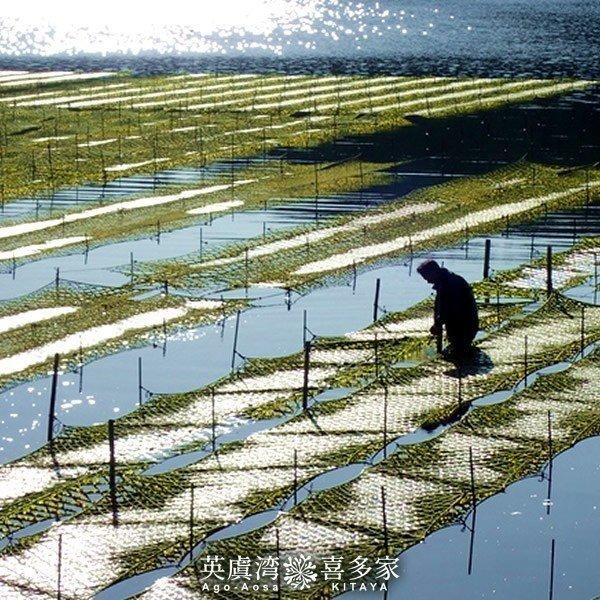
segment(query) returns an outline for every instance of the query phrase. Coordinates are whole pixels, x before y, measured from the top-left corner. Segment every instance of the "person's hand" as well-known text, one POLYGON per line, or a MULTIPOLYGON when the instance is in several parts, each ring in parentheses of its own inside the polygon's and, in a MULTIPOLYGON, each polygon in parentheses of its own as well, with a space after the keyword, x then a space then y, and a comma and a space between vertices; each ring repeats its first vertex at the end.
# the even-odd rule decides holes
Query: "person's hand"
POLYGON ((434 323, 434 324, 430 329, 430 331, 431 335, 436 336, 440 335, 442 332, 442 327, 440 324, 434 323))

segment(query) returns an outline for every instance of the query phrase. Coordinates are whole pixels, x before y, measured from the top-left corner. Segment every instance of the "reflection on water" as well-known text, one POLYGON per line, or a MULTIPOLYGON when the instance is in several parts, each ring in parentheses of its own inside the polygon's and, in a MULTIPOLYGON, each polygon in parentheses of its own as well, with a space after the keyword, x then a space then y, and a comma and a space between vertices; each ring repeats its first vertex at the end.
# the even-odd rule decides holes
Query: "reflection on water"
POLYGON ((75 21, 68 0, 53 0, 43 12, 30 10, 32 0, 26 0, 4 9, 0 24, 0 67, 99 67, 126 67, 145 72, 171 72, 179 68, 196 70, 207 68, 258 70, 274 68, 296 71, 423 72, 501 75, 571 75, 597 78, 600 72, 596 53, 599 41, 600 3, 583 0, 553 1, 504 0, 424 2, 417 0, 387 0, 356 2, 345 0, 228 0, 193 3, 176 0, 168 3, 107 1, 90 7, 75 21))
MULTIPOLYGON (((213 382, 230 372, 236 318, 230 318, 221 324, 196 327, 169 336, 165 345, 161 331, 157 330, 146 346, 136 349, 128 348, 85 365, 81 373, 66 373, 60 377, 56 413, 61 423, 68 425, 87 425, 123 416, 136 408, 138 400, 138 356, 143 359, 143 387, 156 393, 184 392, 213 382)), ((242 313, 237 350, 245 357, 277 357, 299 351, 302 347, 304 310, 308 311, 308 329, 321 336, 336 336, 365 327, 372 321, 373 295, 377 278, 381 280, 380 305, 386 311, 396 311, 408 308, 431 294, 430 286, 417 275, 411 260, 383 261, 375 268, 358 273, 355 281, 349 276, 302 296, 287 296, 284 291, 260 288, 262 299, 250 291, 253 307, 242 313)), ((11 417, 0 422, 0 463, 19 457, 41 446, 45 441, 48 402, 51 376, 46 376, 3 391, 0 395, 0 412, 11 417)), ((491 270, 509 269, 528 262, 531 257, 543 253, 547 243, 558 249, 569 247, 573 240, 556 226, 561 220, 550 215, 537 221, 539 229, 532 242, 529 233, 517 228, 510 230, 508 238, 505 234, 492 236, 491 270)), ((467 246, 442 249, 428 255, 471 281, 481 279, 484 248, 484 238, 472 238, 467 246)), ((600 231, 600 209, 591 208, 571 211, 569 221, 579 220, 580 235, 598 235, 600 231)))
MULTIPOLYGON (((549 598, 551 539, 556 541, 554 592, 555 598, 590 598, 596 596, 600 587, 600 573, 597 562, 600 551, 600 525, 598 495, 590 487, 590 482, 597 482, 600 474, 600 438, 596 437, 582 442, 553 461, 551 510, 548 512, 547 483, 536 476, 510 486, 504 494, 497 495, 482 503, 477 509, 477 523, 474 542, 473 574, 468 575, 469 531, 455 526, 438 531, 401 555, 398 581, 393 581, 387 596, 391 600, 406 598, 420 600, 442 597, 448 600, 483 598, 549 598)), ((345 600, 382 600, 383 593, 350 593, 339 596, 345 600)))

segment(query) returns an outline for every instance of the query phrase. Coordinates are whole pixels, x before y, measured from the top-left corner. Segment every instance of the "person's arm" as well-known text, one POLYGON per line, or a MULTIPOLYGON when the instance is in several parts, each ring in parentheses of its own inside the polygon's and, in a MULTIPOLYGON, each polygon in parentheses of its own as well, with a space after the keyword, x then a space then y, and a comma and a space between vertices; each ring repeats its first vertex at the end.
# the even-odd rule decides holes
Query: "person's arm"
POLYGON ((437 335, 442 332, 443 323, 441 315, 441 303, 440 294, 439 290, 436 294, 434 304, 434 321, 433 325, 430 329, 430 333, 433 335, 437 335))

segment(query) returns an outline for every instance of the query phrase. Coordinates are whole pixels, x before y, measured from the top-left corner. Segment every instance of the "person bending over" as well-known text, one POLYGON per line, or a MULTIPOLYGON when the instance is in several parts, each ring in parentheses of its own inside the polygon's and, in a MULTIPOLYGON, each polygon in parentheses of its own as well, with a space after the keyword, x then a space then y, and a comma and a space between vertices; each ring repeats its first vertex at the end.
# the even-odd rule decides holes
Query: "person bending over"
POLYGON ((472 343, 479 329, 478 311, 474 295, 470 285, 464 278, 442 267, 434 260, 427 260, 416 269, 426 281, 431 284, 436 292, 434 311, 434 323, 430 330, 431 334, 437 336, 442 333, 444 326, 449 344, 442 353, 449 358, 459 358, 468 355, 472 352, 472 343))

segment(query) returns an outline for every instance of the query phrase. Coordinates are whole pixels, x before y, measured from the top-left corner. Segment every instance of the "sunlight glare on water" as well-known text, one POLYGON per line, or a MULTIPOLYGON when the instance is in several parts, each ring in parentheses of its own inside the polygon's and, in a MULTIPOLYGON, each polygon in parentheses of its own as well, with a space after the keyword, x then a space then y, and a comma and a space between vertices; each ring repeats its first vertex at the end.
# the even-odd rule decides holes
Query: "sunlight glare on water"
POLYGON ((89 53, 109 54, 114 53, 138 54, 144 52, 165 53, 244 53, 249 50, 264 50, 277 56, 290 49, 313 50, 342 41, 359 50, 366 44, 382 38, 386 32, 424 36, 431 35, 441 18, 452 25, 455 17, 432 4, 422 11, 402 10, 400 3, 380 2, 351 2, 339 0, 226 0, 192 3, 185 0, 174 0, 167 2, 133 0, 129 2, 113 0, 87 5, 84 12, 76 0, 26 0, 6 7, 0 20, 0 53, 17 55, 31 53, 42 55, 89 53))
POLYGON ((221 67, 243 64, 253 70, 283 61, 291 72, 341 71, 350 72, 465 74, 489 76, 528 75, 599 77, 596 49, 599 42, 600 3, 587 0, 570 0, 558 3, 554 0, 488 0, 474 3, 470 0, 253 0, 196 1, 110 0, 83 5, 75 0, 25 0, 3 4, 0 14, 0 68, 79 68, 85 70, 112 67, 155 73, 209 69, 218 61, 221 67))

